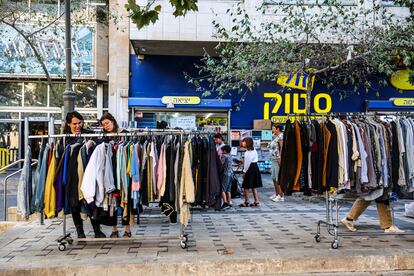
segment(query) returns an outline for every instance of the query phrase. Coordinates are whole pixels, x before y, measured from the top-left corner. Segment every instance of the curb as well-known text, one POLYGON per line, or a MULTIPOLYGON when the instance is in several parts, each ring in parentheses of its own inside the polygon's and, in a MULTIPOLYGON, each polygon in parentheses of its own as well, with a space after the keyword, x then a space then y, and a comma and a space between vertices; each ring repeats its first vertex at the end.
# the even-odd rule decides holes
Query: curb
POLYGON ((119 263, 86 265, 68 264, 62 266, 35 268, 8 268, 0 269, 0 274, 5 276, 26 275, 51 275, 55 276, 66 275, 120 275, 127 273, 134 275, 215 275, 262 275, 313 273, 363 272, 397 271, 414 269, 414 256, 410 255, 378 256, 362 256, 342 257, 316 258, 274 259, 239 259, 219 261, 201 261, 177 263, 149 263, 123 264, 119 263))

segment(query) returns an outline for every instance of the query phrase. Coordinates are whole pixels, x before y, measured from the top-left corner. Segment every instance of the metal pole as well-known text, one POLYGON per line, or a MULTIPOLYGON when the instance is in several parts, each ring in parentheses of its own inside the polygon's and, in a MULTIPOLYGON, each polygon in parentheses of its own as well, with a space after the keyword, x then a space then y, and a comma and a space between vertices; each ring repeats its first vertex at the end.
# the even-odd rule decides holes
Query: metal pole
POLYGON ((28 138, 30 134, 29 133, 29 121, 27 117, 24 120, 24 152, 26 152, 28 148, 29 144, 29 138, 28 138))
MULTIPOLYGON (((66 0, 65 3, 65 43, 66 65, 66 88, 63 94, 63 101, 64 103, 63 112, 65 116, 67 112, 73 111, 75 106, 75 94, 72 89, 72 70, 71 64, 72 66, 71 47, 71 31, 70 8, 70 0, 66 0)), ((62 119, 63 120, 64 116, 62 119)))

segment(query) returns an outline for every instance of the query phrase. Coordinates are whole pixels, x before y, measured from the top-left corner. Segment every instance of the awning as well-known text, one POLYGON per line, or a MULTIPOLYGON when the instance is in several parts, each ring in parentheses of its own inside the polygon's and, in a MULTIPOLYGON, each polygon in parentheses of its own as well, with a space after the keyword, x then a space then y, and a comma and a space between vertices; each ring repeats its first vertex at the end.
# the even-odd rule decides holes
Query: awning
MULTIPOLYGON (((414 106, 413 104, 407 105, 396 105, 395 102, 396 97, 395 99, 391 99, 387 101, 366 101, 366 110, 369 111, 414 111, 414 106)), ((404 98, 409 101, 410 101, 410 98, 404 98)), ((411 99, 414 101, 414 98, 411 99)))
MULTIPOLYGON (((174 107, 183 109, 184 108, 194 108, 209 109, 213 108, 218 109, 227 109, 225 110, 231 109, 231 99, 201 99, 199 104, 175 104, 174 107)), ((162 103, 161 98, 149 98, 133 97, 129 97, 128 100, 128 106, 131 107, 160 107, 167 108, 166 104, 162 103)))

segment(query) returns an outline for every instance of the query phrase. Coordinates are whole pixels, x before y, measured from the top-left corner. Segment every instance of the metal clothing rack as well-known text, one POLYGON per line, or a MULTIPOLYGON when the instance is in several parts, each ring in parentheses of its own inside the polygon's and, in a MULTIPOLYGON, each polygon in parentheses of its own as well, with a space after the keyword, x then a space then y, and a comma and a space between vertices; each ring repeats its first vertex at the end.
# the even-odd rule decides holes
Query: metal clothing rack
MULTIPOLYGON (((44 139, 63 138, 64 140, 67 138, 91 138, 96 137, 100 138, 109 137, 127 137, 148 136, 155 135, 153 136, 174 135, 188 135, 211 134, 210 132, 205 132, 189 130, 153 129, 152 130, 146 129, 132 129, 134 130, 127 129, 131 132, 125 133, 102 133, 80 134, 67 134, 45 135, 34 135, 28 136, 28 139, 44 139)), ((67 222, 66 213, 63 216, 63 234, 57 240, 58 249, 62 251, 66 250, 67 244, 71 245, 75 241, 67 231, 67 222)), ((132 242, 137 241, 142 241, 142 237, 133 237, 129 238, 87 238, 79 239, 76 241, 85 243, 90 242, 94 243, 97 242, 120 241, 128 241, 132 242)), ((180 246, 183 249, 187 249, 188 235, 185 231, 186 226, 180 222, 180 233, 178 238, 180 246)), ((163 236, 161 237, 145 237, 146 240, 155 240, 160 238, 165 239, 170 239, 177 238, 176 236, 163 236)), ((44 216, 42 211, 40 215, 41 224, 43 224, 44 216)))
MULTIPOLYGON (((317 231, 314 237, 316 242, 320 243, 321 239, 321 225, 326 225, 327 230, 328 234, 334 237, 333 241, 331 243, 331 249, 339 249, 339 236, 366 236, 367 234, 372 235, 414 235, 414 232, 392 233, 377 232, 373 232, 369 233, 365 232, 354 233, 354 232, 339 234, 339 212, 342 206, 347 202, 352 202, 356 200, 356 196, 352 198, 343 196, 342 194, 333 196, 326 190, 325 194, 326 220, 319 220, 317 224, 317 231)), ((336 114, 332 116, 356 116, 373 117, 389 115, 400 116, 408 116, 413 115, 413 113, 405 112, 394 112, 390 113, 378 112, 371 112, 367 113, 348 113, 336 114)), ((394 217, 393 200, 390 200, 390 204, 392 223, 394 226, 394 217)), ((332 114, 327 114, 328 117, 332 114)))
MULTIPOLYGON (((339 210, 343 207, 345 203, 351 203, 355 201, 356 197, 341 197, 341 195, 331 196, 329 192, 325 192, 326 210, 326 220, 319 220, 317 224, 317 231, 314 237, 316 242, 321 242, 321 225, 326 225, 327 233, 334 238, 331 244, 331 249, 338 249, 340 244, 339 239, 340 236, 360 236, 373 235, 378 236, 401 235, 414 235, 413 231, 404 232, 400 233, 370 232, 353 232, 339 233, 339 210)), ((391 211, 392 224, 394 225, 394 214, 393 201, 390 201, 389 207, 391 211)))

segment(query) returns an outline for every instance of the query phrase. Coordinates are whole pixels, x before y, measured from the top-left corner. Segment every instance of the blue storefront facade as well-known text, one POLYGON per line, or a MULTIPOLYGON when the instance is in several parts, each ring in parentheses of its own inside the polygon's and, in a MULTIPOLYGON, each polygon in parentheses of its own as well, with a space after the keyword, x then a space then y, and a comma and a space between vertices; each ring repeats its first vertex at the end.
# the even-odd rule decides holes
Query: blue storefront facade
MULTIPOLYGON (((246 96, 238 111, 233 108, 235 103, 239 102, 239 95, 234 95, 225 99, 217 99, 213 97, 205 99, 196 91, 194 86, 186 81, 184 72, 192 76, 198 76, 194 64, 200 61, 200 57, 164 56, 145 56, 144 60, 139 60, 136 55, 130 55, 130 93, 128 101, 129 109, 135 112, 142 110, 150 112, 166 111, 170 112, 190 110, 195 110, 209 114, 213 112, 229 116, 231 129, 253 129, 253 120, 260 119, 271 119, 275 121, 289 114, 304 113, 306 95, 304 91, 292 89, 280 92, 281 87, 274 82, 262 85, 246 96), (174 97, 180 96, 197 97, 201 100, 184 104, 175 104, 173 108, 168 108, 162 98, 167 96, 174 97)), ((311 113, 333 113, 379 111, 414 111, 414 90, 407 90, 401 91, 390 85, 373 87, 369 92, 362 88, 356 92, 348 87, 336 87, 329 89, 316 81, 312 92, 311 107, 311 113), (398 107, 394 102, 394 98, 400 98, 398 107)))

